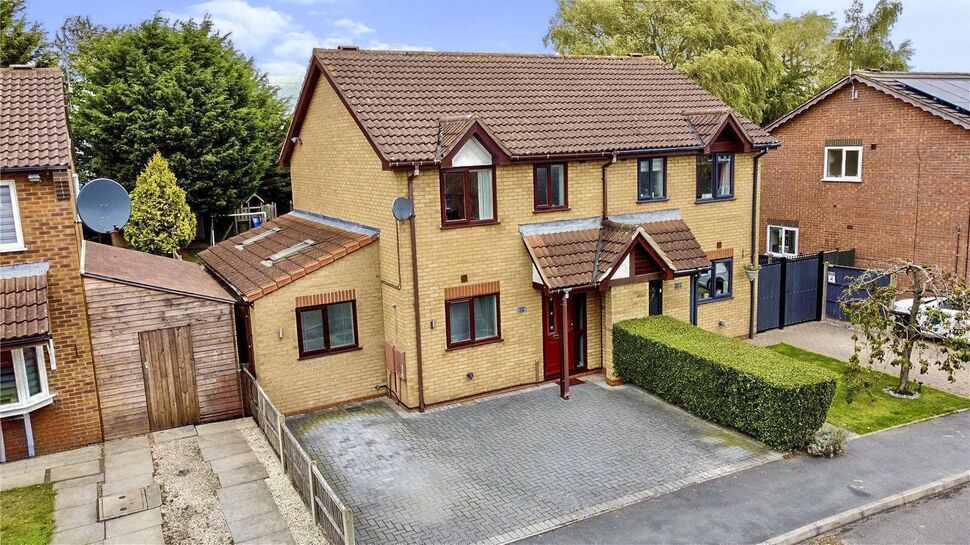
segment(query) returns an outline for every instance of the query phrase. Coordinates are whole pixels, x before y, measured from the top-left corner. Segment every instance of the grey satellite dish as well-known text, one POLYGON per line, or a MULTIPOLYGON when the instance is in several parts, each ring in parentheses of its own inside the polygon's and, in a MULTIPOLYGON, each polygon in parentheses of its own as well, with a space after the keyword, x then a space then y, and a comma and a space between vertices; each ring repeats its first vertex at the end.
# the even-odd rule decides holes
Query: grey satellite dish
POLYGON ((392 212, 395 218, 400 221, 407 220, 413 216, 414 210, 413 202, 408 197, 397 197, 392 204, 392 212))
POLYGON ((123 227, 129 220, 131 213, 131 200, 126 190, 118 183, 110 179, 99 178, 86 183, 81 189, 77 198, 77 211, 83 224, 90 229, 99 233, 110 233, 123 227))

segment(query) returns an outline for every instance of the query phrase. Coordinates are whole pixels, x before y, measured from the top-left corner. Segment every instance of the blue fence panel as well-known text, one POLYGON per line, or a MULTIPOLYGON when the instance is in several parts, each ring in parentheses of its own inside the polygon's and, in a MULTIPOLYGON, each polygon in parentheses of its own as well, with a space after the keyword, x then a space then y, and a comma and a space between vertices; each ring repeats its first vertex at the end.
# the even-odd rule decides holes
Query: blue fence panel
POLYGON ((757 328, 758 332, 774 329, 779 327, 780 314, 779 310, 781 299, 781 263, 762 265, 758 273, 758 291, 757 328))
MULTIPOLYGON (((847 321, 848 317, 842 312, 841 303, 843 300, 844 294, 852 283, 860 274, 864 273, 866 269, 842 266, 829 266, 827 275, 826 316, 840 320, 847 321)), ((886 277, 879 278, 879 285, 885 286, 889 284, 890 279, 886 277)))
POLYGON ((819 259, 792 260, 787 265, 786 275, 785 322, 786 326, 819 319, 819 259))

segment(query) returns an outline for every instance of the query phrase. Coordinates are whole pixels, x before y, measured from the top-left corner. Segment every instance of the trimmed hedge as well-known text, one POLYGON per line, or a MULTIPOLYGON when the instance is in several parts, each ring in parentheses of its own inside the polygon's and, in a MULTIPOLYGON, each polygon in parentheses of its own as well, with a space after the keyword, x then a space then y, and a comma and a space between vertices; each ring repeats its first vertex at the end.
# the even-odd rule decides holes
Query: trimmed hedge
POLYGON ((619 379, 639 386, 705 419, 739 430, 774 448, 787 449, 800 447, 824 422, 836 388, 835 375, 826 370, 804 365, 789 357, 702 329, 666 316, 623 321, 613 326, 614 366, 619 379))

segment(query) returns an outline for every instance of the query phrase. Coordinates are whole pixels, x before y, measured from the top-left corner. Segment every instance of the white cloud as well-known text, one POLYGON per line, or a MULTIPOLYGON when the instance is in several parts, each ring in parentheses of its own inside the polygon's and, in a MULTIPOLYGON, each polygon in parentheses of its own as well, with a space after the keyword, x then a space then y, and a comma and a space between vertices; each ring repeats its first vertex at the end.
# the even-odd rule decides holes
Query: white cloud
POLYGON ((311 52, 314 47, 320 47, 321 41, 312 32, 306 31, 286 32, 278 42, 273 46, 272 53, 275 58, 293 59, 300 58, 309 58, 311 52))
POLYGON ((367 47, 368 49, 381 50, 413 51, 434 51, 434 48, 426 46, 417 46, 408 44, 400 43, 391 44, 379 41, 380 40, 369 40, 367 47))
POLYGON ((243 0, 208 0, 208 1, 188 6, 184 14, 173 14, 178 18, 190 18, 201 19, 208 15, 217 29, 231 34, 231 39, 238 48, 250 54, 262 47, 281 32, 293 26, 291 17, 272 8, 253 6, 243 0))
POLYGON ((288 60, 273 60, 260 64, 259 67, 265 73, 275 76, 302 76, 306 71, 308 65, 309 53, 307 54, 308 62, 300 62, 288 60))
POLYGON ((361 23, 345 18, 329 22, 330 26, 331 26, 346 32, 353 36, 358 36, 366 34, 373 33, 375 30, 362 23, 361 23))

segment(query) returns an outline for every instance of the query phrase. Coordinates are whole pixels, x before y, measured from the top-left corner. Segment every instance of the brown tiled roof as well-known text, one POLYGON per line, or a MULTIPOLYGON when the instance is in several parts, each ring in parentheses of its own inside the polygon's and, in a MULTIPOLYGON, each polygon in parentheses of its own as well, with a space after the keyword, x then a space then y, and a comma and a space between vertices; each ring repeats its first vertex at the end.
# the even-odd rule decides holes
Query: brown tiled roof
POLYGON ((2 68, 0 72, 0 169, 65 168, 71 164, 71 148, 63 83, 60 68, 2 68))
POLYGON ((595 285, 619 263, 619 259, 639 235, 665 260, 665 265, 676 274, 708 266, 710 262, 686 223, 670 211, 659 213, 615 216, 600 223, 596 218, 520 226, 524 242, 549 289, 595 285))
MULTIPOLYGON (((322 69, 386 163, 434 162, 438 145, 439 120, 450 117, 474 116, 489 127, 495 139, 515 158, 549 154, 576 155, 663 148, 695 148, 701 145, 684 112, 727 108, 724 103, 655 57, 586 57, 543 55, 373 51, 316 49, 301 97, 279 160, 286 165, 293 145, 290 139, 298 134, 314 82, 322 69)), ((738 116, 742 129, 755 146, 772 146, 778 143, 757 125, 738 116)))
POLYGON ((301 211, 294 211, 267 222, 259 227, 226 240, 201 252, 199 256, 209 268, 247 300, 253 301, 377 240, 379 233, 377 229, 301 211), (313 244, 290 255, 273 262, 271 266, 263 264, 272 256, 309 239, 313 244), (242 244, 249 239, 255 239, 252 243, 242 244))
POLYGON ((869 71, 862 70, 844 78, 827 89, 817 94, 784 116, 767 126, 766 130, 774 130, 850 83, 861 83, 866 85, 964 128, 970 130, 970 113, 943 102, 938 101, 929 96, 903 84, 900 79, 934 79, 938 78, 970 82, 970 73, 893 72, 869 71))
POLYGON ((85 242, 82 270, 84 276, 135 286, 231 303, 236 300, 200 265, 190 262, 173 259, 128 249, 90 242, 85 242))
POLYGON ((2 343, 13 343, 47 337, 50 331, 47 282, 46 273, 49 267, 46 262, 18 265, 9 265, 0 267, 0 284, 2 288, 3 307, 0 311, 2 318, 2 343))

